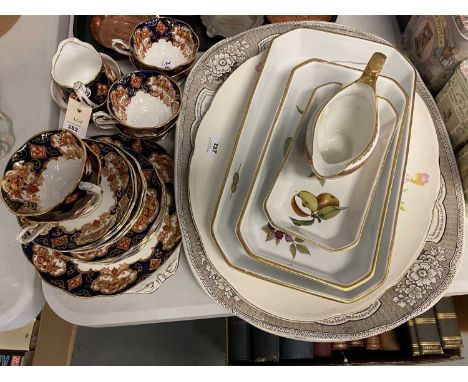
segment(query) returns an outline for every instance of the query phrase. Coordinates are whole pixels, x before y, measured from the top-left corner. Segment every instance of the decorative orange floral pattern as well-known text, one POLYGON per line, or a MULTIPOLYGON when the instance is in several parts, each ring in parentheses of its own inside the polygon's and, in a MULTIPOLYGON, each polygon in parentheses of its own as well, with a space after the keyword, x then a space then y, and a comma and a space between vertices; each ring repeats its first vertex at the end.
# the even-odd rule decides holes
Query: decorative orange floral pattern
POLYGON ((108 89, 108 85, 100 83, 98 83, 97 86, 96 92, 97 96, 103 96, 107 95, 108 89))
POLYGON ((34 244, 33 249, 33 263, 37 270, 41 272, 49 274, 56 277, 61 275, 65 273, 66 269, 66 262, 62 257, 60 252, 50 250, 44 247, 34 244))
POLYGON ((162 153, 155 152, 150 155, 148 159, 151 163, 156 169, 159 175, 164 183, 173 183, 174 172, 173 161, 169 155, 162 153))
POLYGON ((163 76, 151 76, 147 82, 149 89, 150 94, 155 97, 158 97, 167 107, 172 108, 173 112, 177 111, 179 107, 179 104, 177 100, 177 95, 176 91, 173 86, 171 81, 167 78, 163 76))
POLYGON ((34 172, 34 168, 33 164, 29 162, 27 164, 22 161, 13 164, 13 169, 5 173, 2 184, 2 188, 8 195, 9 199, 17 201, 29 203, 18 212, 37 211, 39 199, 38 192, 43 180, 42 174, 38 175, 34 172))
POLYGON ((75 241, 78 245, 82 245, 97 240, 95 239, 105 235, 116 222, 116 217, 108 212, 105 212, 99 216, 99 218, 93 221, 82 226, 79 233, 75 237, 75 241))
POLYGON ((120 268, 108 269, 105 268, 100 271, 100 276, 91 283, 91 290, 98 291, 104 294, 113 294, 118 292, 123 289, 129 284, 136 280, 137 272, 131 269, 128 264, 124 264, 119 267, 120 268))
POLYGON ((130 80, 131 85, 135 88, 141 88, 142 83, 142 79, 138 76, 136 74, 132 74, 130 80))
POLYGON ((152 38, 153 34, 151 30, 147 27, 142 28, 135 31, 133 37, 134 49, 135 53, 140 60, 143 60, 148 50, 152 44, 152 38))
POLYGON ((126 108, 131 102, 129 97, 127 91, 124 86, 120 85, 113 89, 110 93, 110 97, 112 104, 112 110, 116 117, 125 122, 127 119, 126 108))
POLYGON ((196 50, 196 42, 190 30, 187 26, 183 26, 176 25, 178 26, 174 26, 172 33, 173 37, 173 45, 179 48, 186 59, 190 60, 196 50))
POLYGON ((63 132, 63 133, 52 135, 50 139, 52 147, 57 148, 63 155, 67 159, 81 159, 82 155, 82 148, 77 139, 72 133, 68 132, 63 132))
POLYGON ((164 23, 160 21, 157 25, 156 28, 157 29, 159 33, 163 33, 166 32, 167 28, 167 27, 164 23))
POLYGON ((145 231, 149 223, 153 222, 157 215, 159 211, 160 207, 157 197, 157 192, 153 189, 149 189, 146 193, 143 208, 141 213, 134 225, 132 226, 131 230, 135 232, 141 232, 145 231))
POLYGON ((126 162, 122 157, 118 156, 116 152, 113 151, 108 153, 105 157, 106 165, 104 169, 103 168, 103 173, 107 178, 110 187, 113 192, 121 191, 126 187, 129 181, 129 170, 126 162))
POLYGON ((180 240, 181 236, 180 229, 176 213, 172 215, 169 215, 164 218, 163 224, 159 232, 157 237, 158 241, 161 241, 163 246, 163 250, 169 250, 173 248, 176 243, 180 240))

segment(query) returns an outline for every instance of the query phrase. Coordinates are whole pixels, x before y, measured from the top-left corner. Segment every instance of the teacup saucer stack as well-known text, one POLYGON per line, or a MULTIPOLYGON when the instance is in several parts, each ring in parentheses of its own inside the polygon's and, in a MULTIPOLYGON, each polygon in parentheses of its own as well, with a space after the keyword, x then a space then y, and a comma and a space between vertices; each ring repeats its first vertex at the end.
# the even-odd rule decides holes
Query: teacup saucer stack
POLYGON ((20 228, 18 239, 22 244, 24 253, 46 282, 76 296, 88 297, 129 293, 141 288, 140 283, 155 273, 164 272, 180 240, 180 236, 173 194, 172 159, 162 147, 154 143, 140 141, 120 135, 100 136, 82 140, 67 130, 55 130, 38 134, 29 139, 11 158, 6 167, 1 186, 2 198, 9 210, 18 216, 20 228))

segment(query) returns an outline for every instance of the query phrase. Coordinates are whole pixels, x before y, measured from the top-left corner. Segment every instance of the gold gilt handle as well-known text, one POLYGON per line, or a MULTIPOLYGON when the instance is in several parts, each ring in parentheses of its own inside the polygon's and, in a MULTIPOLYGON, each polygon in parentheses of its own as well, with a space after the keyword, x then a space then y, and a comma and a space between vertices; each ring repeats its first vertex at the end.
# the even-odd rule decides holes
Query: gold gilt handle
POLYGON ((375 90, 376 84, 377 79, 381 71, 386 60, 386 56, 379 52, 375 52, 372 56, 369 61, 361 76, 356 82, 364 83, 370 86, 375 90))

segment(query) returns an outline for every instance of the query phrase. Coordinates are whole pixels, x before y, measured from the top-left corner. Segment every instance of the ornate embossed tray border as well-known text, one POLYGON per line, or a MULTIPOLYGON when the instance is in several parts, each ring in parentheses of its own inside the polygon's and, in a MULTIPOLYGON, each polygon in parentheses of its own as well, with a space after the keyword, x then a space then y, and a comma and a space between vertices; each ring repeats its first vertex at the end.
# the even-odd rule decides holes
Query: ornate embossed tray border
POLYGON ((298 22, 262 26, 222 41, 211 48, 198 61, 187 79, 176 134, 176 201, 185 252, 193 273, 209 296, 221 306, 255 326, 269 332, 284 336, 315 341, 351 340, 363 338, 387 331, 426 311, 441 298, 454 278, 461 263, 463 251, 464 223, 464 204, 462 187, 452 148, 444 125, 434 100, 421 80, 417 80, 417 91, 430 111, 437 131, 440 149, 439 157, 442 189, 435 207, 438 218, 437 224, 432 224, 430 234, 423 250, 411 268, 398 284, 389 289, 380 299, 362 311, 354 314, 339 316, 321 322, 307 322, 288 320, 274 316, 259 309, 242 298, 217 271, 206 256, 203 246, 192 218, 188 192, 188 172, 194 139, 201 121, 219 87, 235 68, 264 49, 275 36, 292 29, 302 27, 335 32, 379 42, 388 43, 379 37, 344 26, 321 22, 298 22), (418 269, 428 270, 428 277, 423 279, 418 276, 418 269))

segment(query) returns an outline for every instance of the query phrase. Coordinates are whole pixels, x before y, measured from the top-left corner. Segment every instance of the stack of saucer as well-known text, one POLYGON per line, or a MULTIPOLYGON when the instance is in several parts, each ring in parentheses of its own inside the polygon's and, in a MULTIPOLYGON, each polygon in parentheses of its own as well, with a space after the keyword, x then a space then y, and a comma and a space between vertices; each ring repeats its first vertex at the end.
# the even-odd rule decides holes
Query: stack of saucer
POLYGON ((55 130, 38 134, 29 139, 11 158, 6 167, 1 186, 2 198, 9 210, 16 215, 21 228, 17 238, 22 244, 24 253, 46 282, 60 288, 73 295, 88 297, 103 295, 112 295, 139 289, 139 284, 154 273, 164 272, 169 259, 176 249, 180 236, 173 195, 172 159, 162 147, 154 143, 144 142, 119 135, 96 137, 81 140, 69 131, 55 130))

